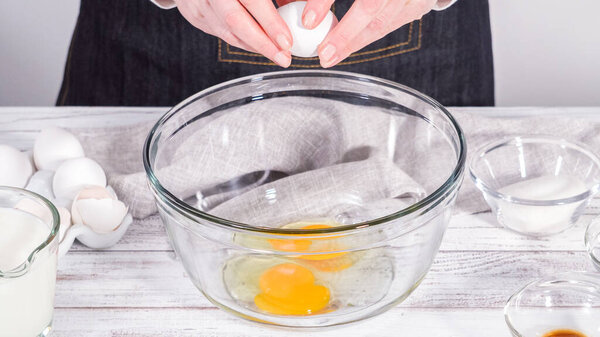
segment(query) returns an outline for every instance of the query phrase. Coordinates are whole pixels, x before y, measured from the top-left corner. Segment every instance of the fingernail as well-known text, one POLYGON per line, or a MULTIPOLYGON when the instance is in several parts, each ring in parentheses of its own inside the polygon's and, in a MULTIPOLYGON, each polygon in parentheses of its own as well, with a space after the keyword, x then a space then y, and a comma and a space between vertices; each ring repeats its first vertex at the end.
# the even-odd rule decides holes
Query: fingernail
POLYGON ((303 24, 306 28, 310 29, 315 28, 312 26, 314 26, 316 19, 316 14, 313 10, 309 10, 304 16, 303 20, 303 24))
POLYGON ((332 58, 331 60, 322 62, 322 67, 324 68, 328 68, 333 66, 339 61, 339 57, 335 56, 337 57, 332 58))
POLYGON ((327 44, 322 50, 320 54, 321 59, 326 63, 329 63, 330 60, 334 55, 336 51, 336 50, 335 46, 331 44, 327 44))
POLYGON ((283 34, 279 34, 276 39, 279 46, 284 50, 288 50, 291 48, 291 44, 287 37, 283 34))
POLYGON ((291 58, 285 53, 280 51, 280 52, 277 53, 274 58, 275 63, 285 68, 287 68, 291 63, 291 58))

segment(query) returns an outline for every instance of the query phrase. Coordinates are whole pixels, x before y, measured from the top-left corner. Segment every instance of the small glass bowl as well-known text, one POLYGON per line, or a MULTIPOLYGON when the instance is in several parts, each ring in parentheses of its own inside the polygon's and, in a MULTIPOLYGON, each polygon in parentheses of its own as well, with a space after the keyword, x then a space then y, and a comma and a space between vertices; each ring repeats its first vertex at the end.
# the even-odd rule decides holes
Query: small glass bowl
POLYGON ((597 217, 590 223, 586 231, 585 238, 585 244, 589 254, 596 268, 600 271, 600 217, 597 217))
POLYGON ((507 228, 522 234, 533 236, 541 236, 559 233, 572 226, 583 212, 591 199, 599 191, 600 173, 600 159, 590 150, 583 145, 571 143, 563 139, 546 136, 518 136, 495 141, 484 146, 475 153, 470 165, 470 175, 476 186, 481 190, 486 201, 491 208, 500 224, 507 228))
POLYGON ((537 280, 528 284, 510 297, 504 309, 505 320, 513 336, 518 337, 541 337, 552 331, 565 329, 578 331, 588 337, 600 337, 600 274, 588 272, 569 272, 537 280))

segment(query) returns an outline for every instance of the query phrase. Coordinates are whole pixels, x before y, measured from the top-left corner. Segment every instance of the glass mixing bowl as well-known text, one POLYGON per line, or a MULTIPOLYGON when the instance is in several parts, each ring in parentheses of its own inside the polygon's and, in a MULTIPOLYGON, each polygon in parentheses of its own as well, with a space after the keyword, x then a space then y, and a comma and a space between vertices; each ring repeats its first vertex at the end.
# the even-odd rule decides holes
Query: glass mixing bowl
POLYGON ((258 322, 295 327, 323 327, 357 321, 380 313, 403 301, 418 285, 425 276, 441 243, 463 175, 466 149, 461 129, 447 110, 432 99, 414 90, 386 80, 349 73, 328 71, 287 71, 245 77, 209 88, 187 99, 166 113, 151 130, 144 147, 144 162, 149 184, 172 244, 194 284, 215 305, 241 317, 258 322))

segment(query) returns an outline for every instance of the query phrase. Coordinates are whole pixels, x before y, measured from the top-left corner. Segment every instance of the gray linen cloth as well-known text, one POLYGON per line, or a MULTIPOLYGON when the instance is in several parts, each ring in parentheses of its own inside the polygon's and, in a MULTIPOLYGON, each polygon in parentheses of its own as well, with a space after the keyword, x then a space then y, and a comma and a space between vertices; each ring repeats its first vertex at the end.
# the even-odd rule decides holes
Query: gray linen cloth
MULTIPOLYGON (((216 215, 240 221, 254 220, 259 224, 266 220, 284 223, 296 217, 318 216, 320 212, 345 212, 352 201, 340 205, 333 202, 358 196, 361 200, 355 204, 382 204, 387 212, 401 209, 433 189, 426 184, 439 186, 440 177, 431 177, 431 172, 449 172, 450 159, 448 145, 442 138, 431 140, 431 128, 424 123, 415 124, 383 113, 369 113, 377 108, 321 100, 309 103, 306 99, 288 98, 272 105, 250 104, 222 116, 211 116, 202 121, 205 125, 185 136, 170 158, 171 165, 160 167, 157 172, 162 184, 183 200, 197 195, 201 196, 198 207, 216 215), (203 199, 204 191, 229 180, 251 173, 271 171, 283 172, 284 178, 261 185, 250 185, 239 191, 212 194, 203 199), (279 191, 276 203, 270 203, 266 198, 269 190, 279 191), (390 154, 389 134, 395 134, 393 154, 390 154), (255 135, 257 128, 264 128, 266 122, 270 126, 259 136, 255 135), (286 109, 286 114, 272 114, 277 109, 286 109), (227 133, 228 142, 212 141, 223 137, 227 133), (391 164, 390 156, 405 169, 391 164), (255 151, 266 146, 268 151, 255 151), (417 146, 401 146, 417 142, 417 146), (410 169, 412 162, 419 165, 410 169), (386 203, 385 199, 399 202, 386 203)), ((142 163, 142 145, 153 124, 145 124, 116 128, 74 129, 88 156, 98 161, 106 169, 108 181, 136 218, 144 218, 156 212, 156 205, 147 185, 142 163)), ((538 134, 559 136, 586 144, 600 150, 600 124, 588 120, 560 117, 537 117, 510 119, 480 117, 475 113, 458 112, 453 114, 465 132, 470 153, 491 140, 519 134, 538 134)), ((472 182, 466 177, 458 198, 457 211, 470 213, 489 209, 472 182)))
POLYGON ((389 206, 396 207, 396 211, 410 206, 411 201, 421 198, 425 195, 425 191, 405 173, 390 161, 375 159, 338 164, 304 172, 253 188, 246 192, 233 197, 211 209, 209 213, 231 220, 259 225, 279 227, 292 222, 323 217, 324 215, 337 216, 339 222, 359 222, 365 218, 375 218, 387 215, 389 206), (374 214, 380 209, 385 213, 374 214), (271 192, 277 194, 269 198, 271 192), (385 199, 393 202, 384 203, 385 199), (274 199, 278 202, 268 202, 274 199), (359 213, 360 217, 355 214, 349 213, 359 213))

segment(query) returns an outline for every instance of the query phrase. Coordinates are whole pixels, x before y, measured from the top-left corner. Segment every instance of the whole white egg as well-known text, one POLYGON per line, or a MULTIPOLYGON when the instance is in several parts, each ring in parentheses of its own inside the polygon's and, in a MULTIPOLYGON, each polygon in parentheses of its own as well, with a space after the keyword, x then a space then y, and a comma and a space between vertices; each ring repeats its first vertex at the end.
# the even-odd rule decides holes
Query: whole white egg
POLYGON ((34 173, 25 187, 25 189, 38 194, 52 201, 55 199, 54 194, 52 188, 52 182, 54 174, 54 171, 45 170, 41 170, 34 173))
POLYGON ((33 150, 33 155, 36 167, 40 170, 56 170, 61 163, 69 159, 84 157, 84 151, 82 145, 74 135, 64 129, 56 127, 49 127, 42 130, 36 139, 33 150))
POLYGON ((106 187, 106 176, 104 171, 100 165, 95 161, 88 158, 84 157, 80 158, 70 159, 62 163, 56 170, 53 180, 53 191, 56 198, 72 199, 84 188, 90 186, 95 186, 106 187))
POLYGON ((20 151, 12 146, 4 145, 0 145, 0 185, 22 188, 26 185, 33 172, 33 168, 27 154, 20 151))
POLYGON ((292 55, 300 57, 313 57, 318 55, 318 46, 325 38, 334 25, 335 21, 333 13, 329 11, 321 23, 315 28, 311 30, 305 28, 302 22, 302 14, 307 1, 296 1, 278 8, 279 13, 288 26, 293 38, 293 44, 290 50, 292 55))

